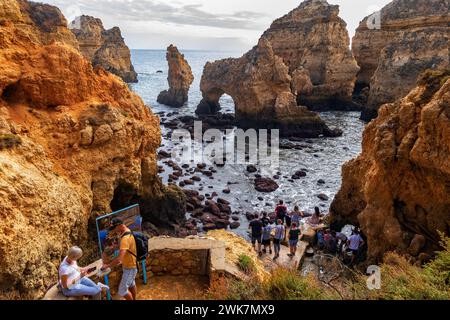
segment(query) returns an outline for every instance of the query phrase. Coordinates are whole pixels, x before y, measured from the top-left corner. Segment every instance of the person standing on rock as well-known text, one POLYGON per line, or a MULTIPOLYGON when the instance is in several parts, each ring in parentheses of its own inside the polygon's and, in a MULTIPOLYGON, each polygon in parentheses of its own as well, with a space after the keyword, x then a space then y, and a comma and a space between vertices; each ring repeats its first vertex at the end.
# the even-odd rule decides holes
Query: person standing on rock
POLYGON ((278 219, 282 220, 283 225, 285 223, 285 219, 287 214, 287 208, 284 204, 283 200, 280 200, 279 203, 275 209, 276 217, 278 221, 278 219))
POLYGON ((347 241, 348 249, 352 254, 351 259, 351 265, 353 265, 359 253, 359 250, 364 243, 364 241, 357 230, 356 229, 347 241))
POLYGON ((338 254, 341 255, 342 255, 344 246, 347 242, 347 237, 344 233, 340 232, 336 232, 336 238, 338 242, 338 254))
POLYGON ((111 225, 109 229, 110 232, 118 233, 120 236, 119 256, 108 264, 103 264, 102 271, 120 264, 122 264, 123 272, 118 292, 120 296, 127 300, 136 300, 137 290, 135 279, 138 271, 136 257, 137 255, 136 242, 130 229, 125 225, 121 219, 116 218, 111 221, 111 225))
POLYGON ((254 219, 250 222, 249 227, 250 230, 251 228, 251 237, 253 248, 260 254, 258 255, 262 255, 261 246, 262 248, 262 234, 263 226, 262 222, 259 218, 259 214, 255 214, 254 219), (258 245, 258 247, 256 247, 256 242, 258 245))
POLYGON ((270 220, 268 216, 267 212, 263 212, 261 220, 263 224, 263 225, 270 224, 270 220))
POLYGON ((305 217, 304 216, 303 212, 300 211, 298 206, 295 206, 294 209, 294 211, 290 214, 291 218, 291 223, 296 223, 297 225, 297 227, 300 223, 301 218, 305 217))
POLYGON ((275 260, 280 257, 281 243, 285 237, 285 228, 281 219, 278 219, 275 228, 274 227, 275 231, 273 242, 275 255, 273 259, 274 260, 275 260))
POLYGON ((263 249, 263 253, 267 253, 267 249, 269 249, 269 254, 272 254, 271 238, 272 226, 270 225, 271 224, 266 222, 264 223, 263 221, 264 228, 263 226, 262 241, 263 249))
POLYGON ((290 253, 287 255, 291 258, 295 256, 297 249, 298 242, 300 237, 301 231, 300 229, 296 223, 292 223, 292 225, 289 231, 289 243, 290 253))

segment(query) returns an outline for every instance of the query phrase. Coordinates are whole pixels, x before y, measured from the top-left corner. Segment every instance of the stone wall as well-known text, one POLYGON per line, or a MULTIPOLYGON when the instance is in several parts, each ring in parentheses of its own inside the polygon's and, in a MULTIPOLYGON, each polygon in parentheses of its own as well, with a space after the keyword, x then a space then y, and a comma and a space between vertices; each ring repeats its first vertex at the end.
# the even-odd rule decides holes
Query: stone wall
POLYGON ((209 250, 198 250, 182 249, 178 250, 168 249, 163 249, 161 250, 156 250, 152 251, 147 261, 148 271, 151 272, 149 276, 156 275, 158 276, 163 275, 171 275, 175 276, 184 275, 207 275, 209 263, 208 262, 209 250))
POLYGON ((210 283, 223 276, 225 269, 225 243, 208 238, 195 237, 182 239, 180 238, 156 237, 149 240, 149 253, 146 264, 149 277, 167 275, 177 276, 194 275, 204 275, 209 277, 210 283))

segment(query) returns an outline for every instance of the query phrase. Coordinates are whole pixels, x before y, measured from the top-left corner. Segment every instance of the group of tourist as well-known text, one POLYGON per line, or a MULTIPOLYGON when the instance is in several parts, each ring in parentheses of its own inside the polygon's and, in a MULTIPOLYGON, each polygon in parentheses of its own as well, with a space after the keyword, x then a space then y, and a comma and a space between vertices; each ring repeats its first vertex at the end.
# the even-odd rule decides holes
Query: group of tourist
POLYGON ((254 215, 252 220, 249 225, 251 232, 251 241, 254 248, 260 256, 267 253, 272 254, 272 244, 274 253, 273 261, 277 260, 280 255, 281 243, 286 239, 289 246, 289 251, 288 256, 293 258, 296 254, 298 243, 303 235, 300 227, 302 219, 307 218, 305 223, 317 229, 316 238, 318 249, 331 254, 337 254, 345 261, 349 259, 348 264, 353 265, 356 259, 359 255, 364 244, 364 241, 360 233, 356 228, 348 239, 344 233, 325 229, 318 228, 321 223, 321 216, 320 209, 316 206, 313 215, 300 211, 299 207, 295 206, 293 212, 288 212, 287 207, 281 199, 275 209, 275 225, 272 225, 271 220, 265 212, 261 217, 257 214, 254 215))
POLYGON ((330 230, 330 229, 324 230, 318 230, 317 235, 317 244, 319 249, 324 251, 330 254, 338 254, 346 262, 349 255, 350 257, 349 265, 354 265, 355 260, 359 255, 362 248, 364 244, 364 241, 361 236, 359 230, 355 229, 352 234, 349 238, 343 233, 330 230))
MULTIPOLYGON (((118 294, 126 300, 136 300, 137 290, 135 279, 138 272, 136 255, 137 257, 136 243, 131 231, 124 223, 121 219, 116 218, 111 221, 109 232, 116 234, 120 237, 120 243, 119 252, 116 258, 111 261, 103 262, 102 271, 109 270, 113 267, 121 264, 123 271, 121 281, 119 285, 118 294)), ((67 256, 63 260, 59 268, 59 279, 58 286, 62 293, 68 297, 89 296, 95 299, 100 299, 103 290, 109 290, 109 287, 99 282, 96 284, 86 276, 89 272, 88 268, 83 268, 79 267, 77 261, 83 256, 83 251, 78 247, 73 247, 68 250, 67 256)))
POLYGON ((280 256, 281 244, 285 239, 288 240, 289 250, 288 257, 293 258, 296 254, 298 243, 302 235, 300 227, 300 223, 303 218, 309 217, 307 222, 313 226, 320 224, 320 210, 316 206, 314 215, 307 214, 301 211, 298 206, 295 206, 293 211, 289 213, 287 207, 281 199, 275 209, 275 225, 273 226, 270 219, 266 213, 263 213, 261 217, 257 214, 253 216, 253 220, 249 223, 249 228, 251 231, 251 239, 254 249, 258 252, 260 256, 267 253, 272 254, 272 245, 273 243, 274 255, 273 260, 277 260, 280 256))

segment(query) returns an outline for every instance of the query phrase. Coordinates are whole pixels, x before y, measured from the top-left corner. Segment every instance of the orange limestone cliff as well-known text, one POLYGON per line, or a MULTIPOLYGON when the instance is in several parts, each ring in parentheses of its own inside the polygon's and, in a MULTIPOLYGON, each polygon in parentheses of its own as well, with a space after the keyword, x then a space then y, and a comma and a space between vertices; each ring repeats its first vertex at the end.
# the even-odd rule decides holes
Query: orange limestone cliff
POLYGON ((404 96, 415 87, 417 78, 426 69, 448 68, 449 61, 450 19, 449 0, 394 0, 377 13, 365 18, 360 24, 352 41, 352 50, 361 69, 358 75, 356 86, 356 94, 367 107, 363 110, 362 119, 370 120, 377 116, 377 109, 385 103, 392 102, 404 96))
POLYGON ((410 255, 412 259, 416 259, 423 262, 435 251, 439 249, 440 232, 449 235, 450 231, 450 71, 427 71, 420 79, 417 86, 404 98, 381 107, 377 118, 368 124, 363 137, 363 150, 360 156, 344 165, 342 186, 331 207, 333 220, 338 224, 352 223, 360 226, 368 241, 368 257, 370 262, 379 261, 385 252, 393 250, 410 255))
POLYGON ((169 67, 168 76, 169 90, 165 90, 160 93, 157 100, 159 103, 175 107, 182 107, 188 100, 188 95, 189 89, 194 79, 191 68, 183 55, 178 51, 177 47, 170 45, 167 49, 166 57, 169 67))
MULTIPOLYGON (((240 58, 231 58, 207 63, 204 68, 200 86, 203 98, 197 108, 196 113, 201 116, 215 115, 220 109, 220 97, 224 94, 230 95, 235 103, 235 123, 242 128, 260 128, 279 129, 281 135, 286 137, 295 136, 300 137, 337 136, 343 133, 338 130, 331 130, 317 113, 313 112, 302 106, 297 106, 296 97, 291 87, 293 81, 286 66, 281 58, 275 55, 269 41, 261 38, 255 47, 240 58)), ((302 81, 297 81, 295 86, 302 87, 302 81)))
POLYGON ((164 187, 157 176, 156 151, 160 144, 159 119, 119 78, 99 68, 94 69, 91 63, 80 54, 75 37, 65 26, 67 21, 56 7, 23 1, 0 0, 0 272, 0 298, 39 298, 48 286, 56 281, 58 264, 70 245, 81 245, 88 253, 96 253, 95 216, 134 203, 140 203, 144 219, 158 226, 170 228, 184 221, 185 199, 183 193, 175 187, 164 187))
POLYGON ((83 55, 93 63, 94 67, 99 66, 112 73, 122 78, 125 82, 132 83, 138 82, 137 75, 131 62, 131 54, 122 37, 120 29, 115 27, 106 31, 101 20, 93 17, 83 15, 75 19, 69 26, 72 31, 75 35, 80 45, 80 49, 83 55))
POLYGON ((339 6, 327 4, 328 1, 306 0, 293 10, 284 16, 274 21, 270 27, 262 36, 271 43, 274 53, 283 59, 293 77, 299 72, 310 84, 310 90, 297 92, 297 99, 299 104, 307 106, 311 109, 350 109, 355 108, 352 98, 357 73, 359 68, 350 50, 350 40, 345 21, 339 17, 339 6))

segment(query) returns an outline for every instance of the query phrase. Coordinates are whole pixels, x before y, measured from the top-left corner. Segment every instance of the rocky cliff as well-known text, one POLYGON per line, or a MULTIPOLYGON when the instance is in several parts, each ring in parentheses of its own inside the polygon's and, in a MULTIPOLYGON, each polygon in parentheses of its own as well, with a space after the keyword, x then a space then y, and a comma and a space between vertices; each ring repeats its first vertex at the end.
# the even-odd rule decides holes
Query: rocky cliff
POLYGON ((449 53, 448 46, 450 34, 449 0, 394 0, 383 8, 378 16, 367 17, 360 23, 352 43, 352 49, 361 69, 359 73, 356 86, 358 93, 366 87, 365 100, 369 107, 364 111, 362 118, 368 121, 376 116, 379 106, 405 96, 415 85, 418 75, 425 70, 431 68, 437 69, 449 66, 449 53))
POLYGON ((170 45, 167 49, 166 57, 169 67, 168 76, 169 90, 162 91, 159 95, 157 100, 159 103, 175 107, 182 107, 188 100, 188 94, 190 86, 194 79, 191 68, 182 54, 178 51, 177 47, 170 45))
POLYGON ((84 15, 71 22, 70 28, 78 40, 81 52, 87 59, 91 61, 94 67, 99 66, 112 73, 122 78, 125 82, 132 83, 137 82, 137 75, 131 62, 131 54, 122 37, 120 29, 117 26, 105 31, 102 21, 100 19, 84 15))
POLYGON ((57 266, 70 245, 80 245, 89 253, 96 254, 95 217, 131 203, 140 203, 144 220, 169 229, 174 224, 184 222, 185 197, 177 187, 164 187, 157 176, 156 151, 160 144, 159 119, 120 79, 100 68, 93 68, 91 63, 83 57, 75 47, 74 36, 65 26, 67 22, 57 8, 23 1, 0 0, 0 199, 0 298, 38 298, 57 277, 57 266))
POLYGON ((333 203, 331 210, 335 223, 341 224, 348 223, 359 225, 368 239, 369 261, 378 262, 384 253, 391 250, 396 250, 423 261, 438 248, 439 232, 449 235, 450 229, 450 71, 428 71, 420 79, 417 87, 404 98, 381 107, 377 118, 368 124, 363 135, 363 150, 360 156, 344 165, 342 186, 333 203))
MULTIPOLYGON (((327 1, 307 0, 286 15, 274 21, 268 30, 263 33, 262 38, 266 39, 271 43, 274 53, 282 59, 289 69, 289 73, 293 75, 297 69, 305 69, 308 73, 312 86, 310 90, 298 94, 298 103, 314 109, 342 109, 353 108, 352 95, 357 74, 359 68, 350 50, 350 41, 345 22, 339 16, 339 5, 329 5, 327 1)), ((302 76, 307 77, 306 72, 302 76)))
POLYGON ((257 46, 240 58, 236 59, 230 58, 209 63, 205 66, 200 85, 203 95, 203 99, 197 108, 196 113, 200 115, 214 114, 220 109, 219 100, 223 94, 228 94, 233 98, 235 105, 235 115, 237 124, 243 128, 275 128, 280 129, 280 134, 284 136, 294 136, 315 137, 322 135, 332 136, 339 133, 329 129, 316 113, 310 111, 305 107, 299 107, 296 103, 296 98, 291 89, 292 78, 289 74, 289 70, 281 58, 275 55, 268 40, 261 38, 257 46))

